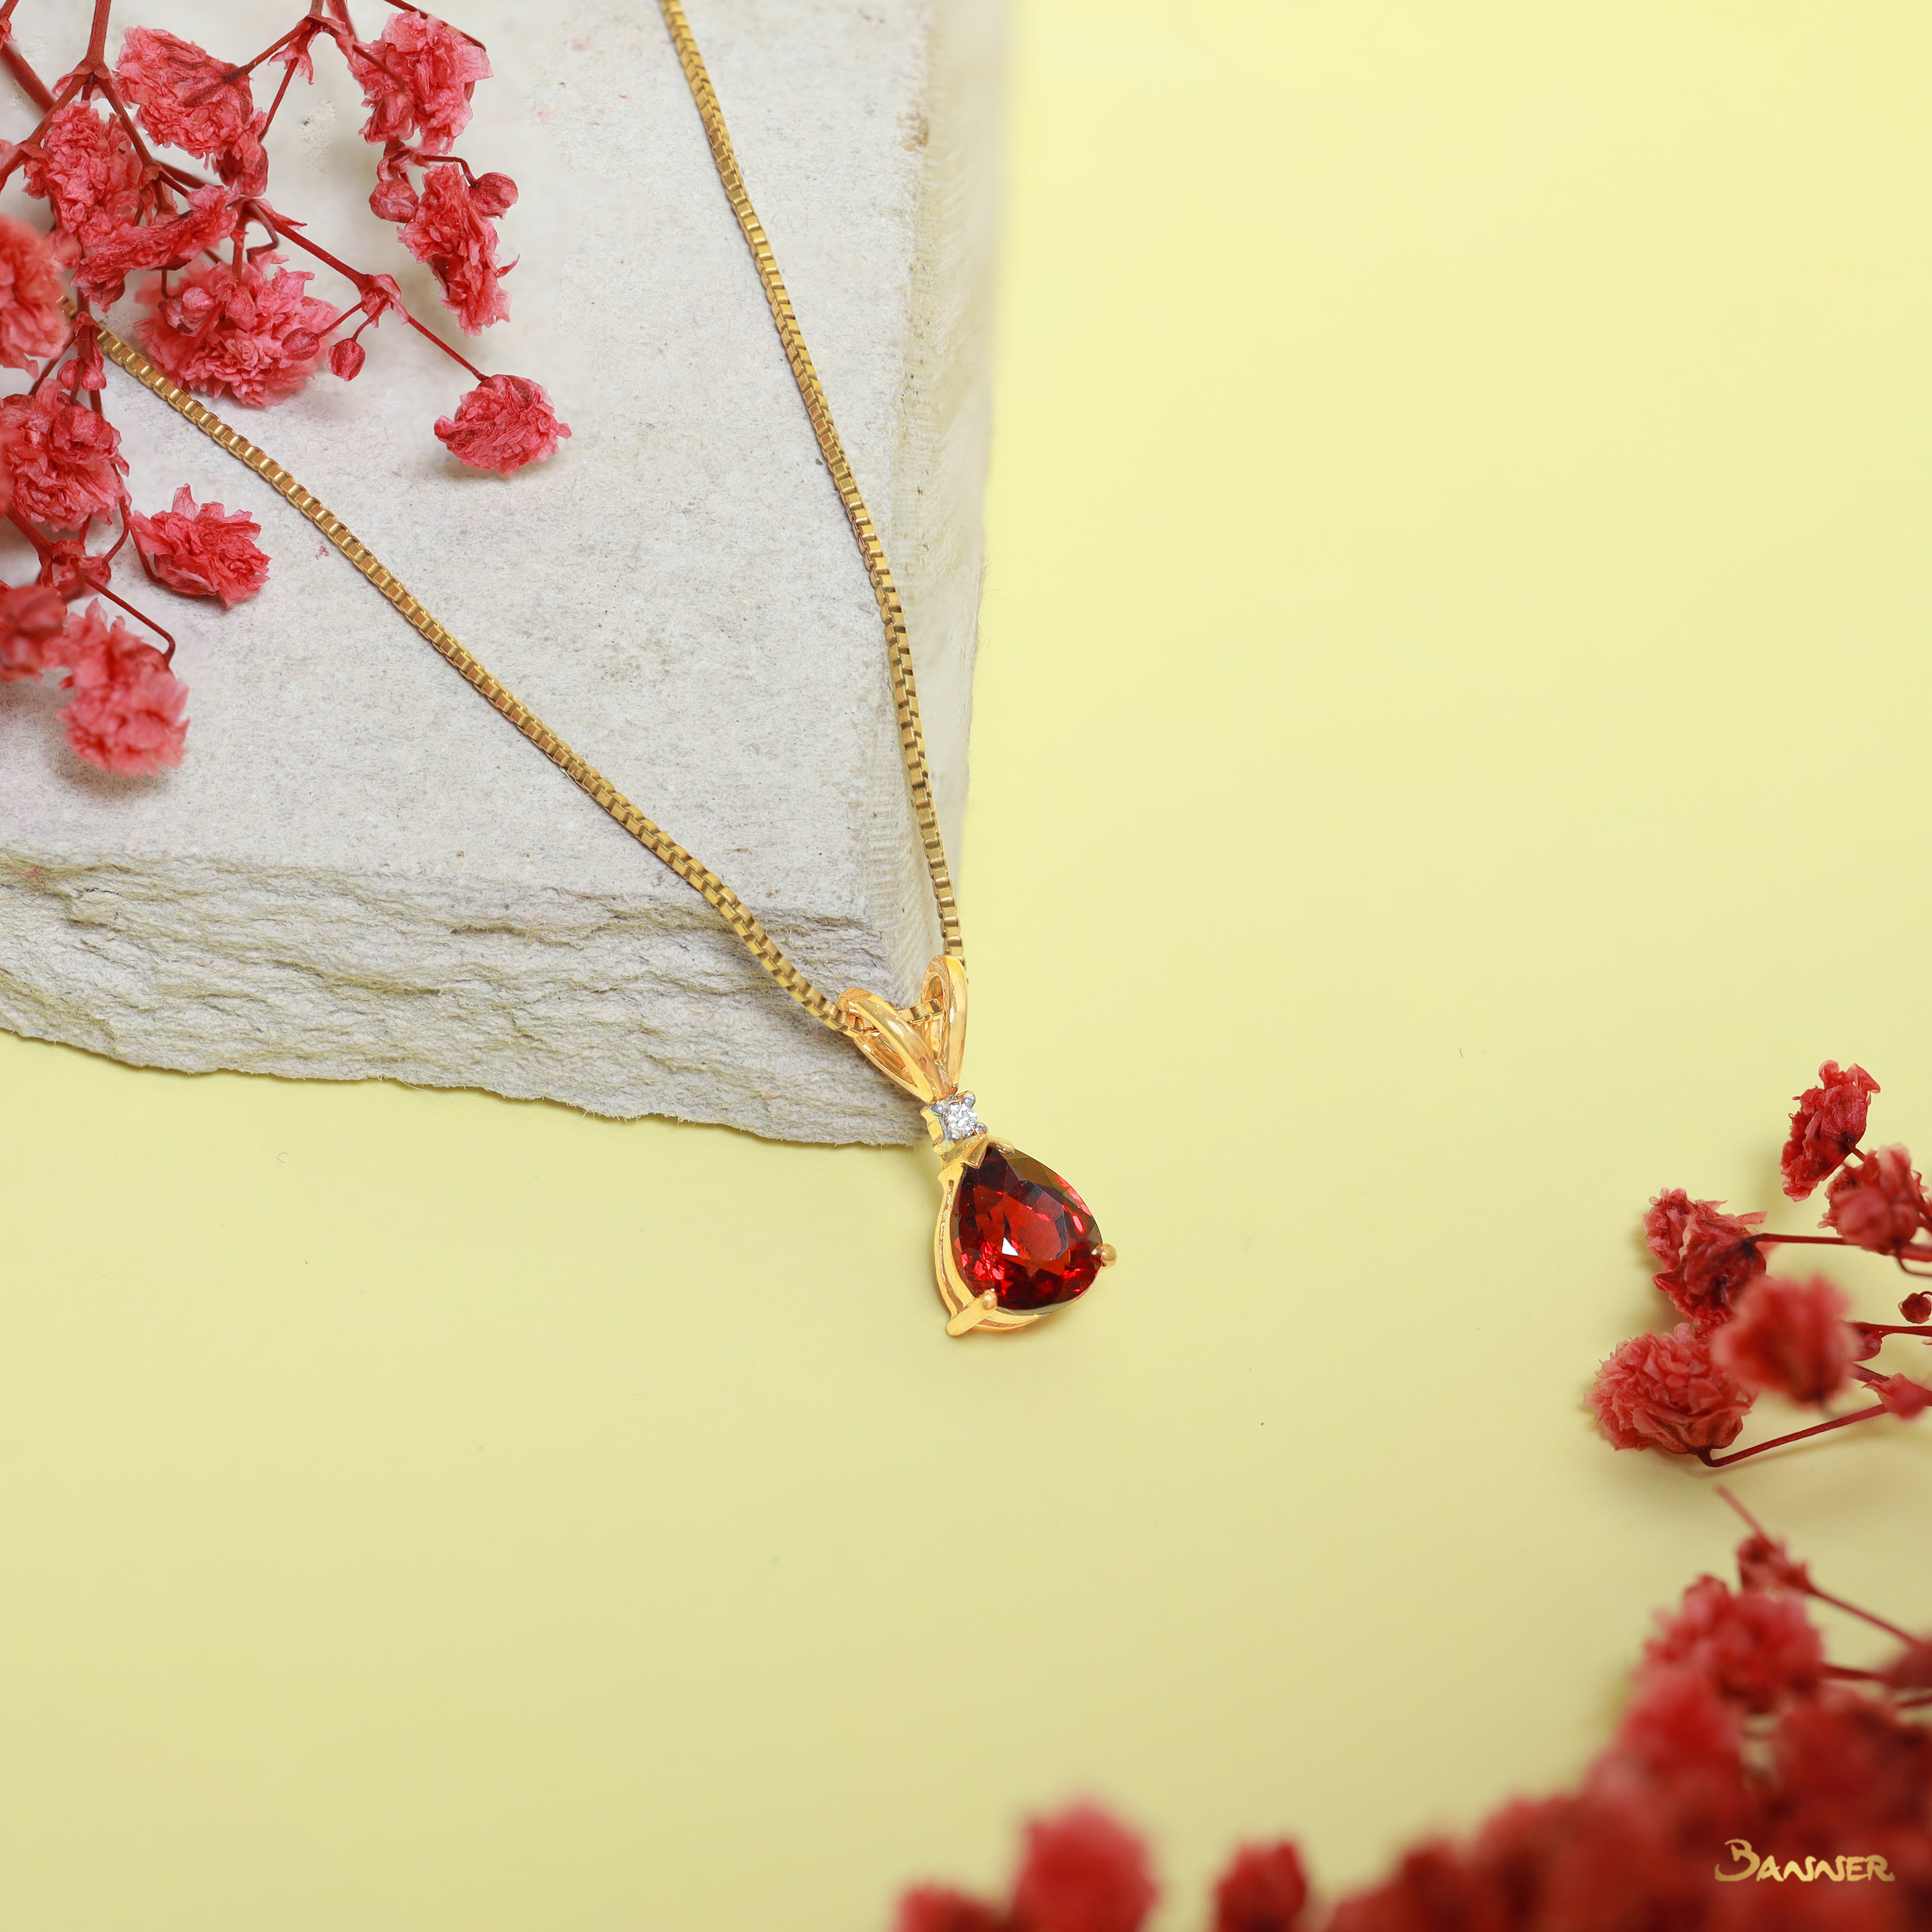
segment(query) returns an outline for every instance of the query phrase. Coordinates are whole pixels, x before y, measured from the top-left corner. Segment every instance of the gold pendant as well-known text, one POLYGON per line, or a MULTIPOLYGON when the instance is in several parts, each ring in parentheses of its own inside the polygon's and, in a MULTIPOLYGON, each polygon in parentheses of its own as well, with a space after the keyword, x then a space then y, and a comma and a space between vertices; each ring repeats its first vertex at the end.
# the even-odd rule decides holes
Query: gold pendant
POLYGON ((920 1101, 940 1162, 941 1198, 933 1246, 936 1287, 948 1313, 948 1334, 1017 1330, 1082 1294, 1116 1256, 1082 1199, 1060 1175, 986 1131, 958 1084, 964 1048, 967 982, 962 962, 943 953, 928 966, 917 1008, 907 1011, 860 988, 848 989, 836 1004, 854 1028, 848 1037, 876 1068, 920 1101))

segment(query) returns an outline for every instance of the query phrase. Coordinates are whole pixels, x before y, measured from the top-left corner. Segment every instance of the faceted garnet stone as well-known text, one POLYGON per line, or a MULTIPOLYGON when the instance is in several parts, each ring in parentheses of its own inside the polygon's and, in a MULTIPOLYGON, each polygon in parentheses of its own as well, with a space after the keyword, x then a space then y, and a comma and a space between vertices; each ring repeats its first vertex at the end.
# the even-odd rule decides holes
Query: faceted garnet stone
POLYGON ((962 1276, 976 1294, 992 1288, 1001 1309, 1016 1312, 1036 1310, 1077 1298, 1090 1286, 1099 1269, 1101 1237, 1094 1219, 1077 1193, 1058 1175, 1024 1154, 988 1145, 978 1166, 965 1170, 954 1197, 951 1235, 954 1255, 962 1276))

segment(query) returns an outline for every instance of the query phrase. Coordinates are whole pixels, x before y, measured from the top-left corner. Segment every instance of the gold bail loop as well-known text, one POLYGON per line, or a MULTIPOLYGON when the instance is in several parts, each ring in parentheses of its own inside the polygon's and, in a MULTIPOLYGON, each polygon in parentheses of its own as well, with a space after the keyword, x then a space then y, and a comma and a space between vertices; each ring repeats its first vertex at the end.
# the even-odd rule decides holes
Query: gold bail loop
POLYGON ((912 1010, 902 1009, 862 988, 849 988, 836 1002, 838 1010, 853 1023, 850 1041, 877 1069, 925 1106, 957 1092, 965 1041, 967 982, 963 962, 944 952, 930 962, 924 976, 919 1006, 912 1010))

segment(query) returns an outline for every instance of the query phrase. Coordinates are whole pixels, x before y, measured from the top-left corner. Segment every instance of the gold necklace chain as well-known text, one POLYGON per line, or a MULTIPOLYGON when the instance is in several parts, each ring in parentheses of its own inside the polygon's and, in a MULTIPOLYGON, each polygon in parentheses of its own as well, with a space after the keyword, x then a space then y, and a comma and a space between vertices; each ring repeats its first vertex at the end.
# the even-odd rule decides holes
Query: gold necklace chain
MULTIPOLYGON (((260 477, 304 516, 487 700, 635 839, 715 908, 753 957, 788 994, 830 1028, 856 1039, 872 1031, 821 991, 788 958, 754 914, 730 888, 636 807, 501 684, 325 506, 276 462, 172 381, 141 351, 103 327, 98 332, 102 353, 260 477)), ((956 905, 932 796, 907 627, 885 552, 852 473, 772 250, 742 181, 718 104, 679 0, 660 0, 662 12, 704 128, 721 182, 752 253, 795 382, 859 548, 881 614, 904 766, 940 921, 944 957, 963 957, 956 905)))

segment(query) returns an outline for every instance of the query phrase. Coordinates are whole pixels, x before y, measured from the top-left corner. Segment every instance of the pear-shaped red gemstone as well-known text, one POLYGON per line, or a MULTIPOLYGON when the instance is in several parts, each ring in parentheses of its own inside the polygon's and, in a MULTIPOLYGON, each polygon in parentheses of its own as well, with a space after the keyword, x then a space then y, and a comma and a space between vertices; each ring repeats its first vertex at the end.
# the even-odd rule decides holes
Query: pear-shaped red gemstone
POLYGON ((950 1238, 958 1273, 975 1294, 992 1289, 1000 1308, 1015 1312, 1036 1310, 1072 1300, 1089 1288, 1100 1269, 1101 1237, 1094 1218, 1078 1194, 1060 1177, 1028 1156, 989 1144, 979 1163, 963 1174, 954 1198, 950 1238))

